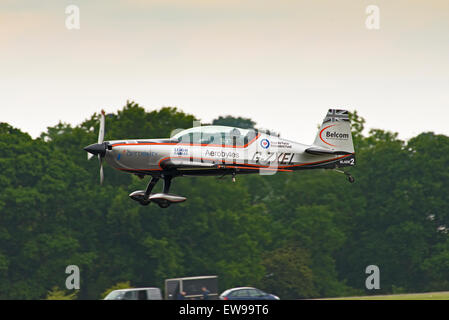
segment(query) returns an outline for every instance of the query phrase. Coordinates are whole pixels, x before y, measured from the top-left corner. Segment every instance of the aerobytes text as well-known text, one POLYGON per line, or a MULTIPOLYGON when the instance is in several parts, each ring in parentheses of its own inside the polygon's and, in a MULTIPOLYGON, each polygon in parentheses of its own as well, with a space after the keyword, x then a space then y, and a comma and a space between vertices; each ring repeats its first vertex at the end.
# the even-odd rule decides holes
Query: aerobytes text
POLYGON ((227 151, 220 151, 206 150, 205 155, 207 156, 205 157, 220 158, 226 158, 237 159, 239 158, 239 154, 237 152, 227 151))

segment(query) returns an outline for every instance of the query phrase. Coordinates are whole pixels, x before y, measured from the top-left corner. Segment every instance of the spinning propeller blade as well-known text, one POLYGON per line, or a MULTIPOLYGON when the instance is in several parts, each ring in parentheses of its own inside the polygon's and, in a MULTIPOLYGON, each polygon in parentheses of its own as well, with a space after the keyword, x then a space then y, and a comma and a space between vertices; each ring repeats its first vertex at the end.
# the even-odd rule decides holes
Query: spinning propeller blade
POLYGON ((98 144, 102 144, 104 140, 105 122, 105 114, 104 110, 101 110, 100 120, 100 124, 98 140, 98 144))
POLYGON ((100 166, 100 185, 104 184, 103 183, 104 178, 103 167, 103 158, 99 155, 98 155, 100 166))
POLYGON ((84 150, 88 152, 88 153, 87 157, 89 161, 94 155, 97 155, 99 160, 100 168, 100 184, 102 184, 104 179, 103 164, 103 159, 106 154, 107 148, 107 143, 104 143, 105 121, 105 114, 104 110, 102 110, 100 116, 100 125, 99 130, 98 143, 94 144, 92 144, 84 148, 84 150))

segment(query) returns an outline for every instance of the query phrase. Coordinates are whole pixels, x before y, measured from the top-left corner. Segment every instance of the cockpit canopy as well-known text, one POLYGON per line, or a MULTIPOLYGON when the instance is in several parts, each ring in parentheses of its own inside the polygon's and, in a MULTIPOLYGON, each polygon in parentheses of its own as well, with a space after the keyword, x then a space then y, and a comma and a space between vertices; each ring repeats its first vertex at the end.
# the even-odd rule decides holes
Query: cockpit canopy
POLYGON ((171 137, 171 140, 175 140, 181 143, 198 144, 228 145, 239 146, 243 146, 247 144, 256 137, 257 133, 254 129, 243 129, 234 127, 222 126, 198 126, 180 132, 171 137))

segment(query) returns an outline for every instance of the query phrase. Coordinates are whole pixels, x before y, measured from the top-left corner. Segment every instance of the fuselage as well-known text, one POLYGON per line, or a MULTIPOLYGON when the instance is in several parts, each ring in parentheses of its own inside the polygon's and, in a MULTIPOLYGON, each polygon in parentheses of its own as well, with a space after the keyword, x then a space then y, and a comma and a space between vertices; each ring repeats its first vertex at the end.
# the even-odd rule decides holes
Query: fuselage
POLYGON ((354 154, 338 155, 318 155, 305 152, 310 146, 284 139, 264 133, 256 132, 248 139, 229 139, 224 136, 213 139, 209 135, 207 141, 193 138, 187 141, 181 137, 166 139, 115 140, 106 142, 108 146, 105 159, 109 165, 118 170, 139 175, 148 175, 157 176, 168 173, 173 176, 188 175, 214 175, 251 173, 272 174, 279 172, 318 168, 333 168, 353 165, 354 154))

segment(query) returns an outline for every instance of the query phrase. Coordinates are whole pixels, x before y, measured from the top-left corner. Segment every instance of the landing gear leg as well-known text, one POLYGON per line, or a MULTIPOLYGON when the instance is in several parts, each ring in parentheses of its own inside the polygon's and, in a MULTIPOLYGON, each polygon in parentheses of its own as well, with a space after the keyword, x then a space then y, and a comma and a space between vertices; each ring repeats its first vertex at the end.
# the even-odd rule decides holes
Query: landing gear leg
POLYGON ((336 172, 342 173, 346 175, 348 179, 348 180, 350 183, 354 183, 355 181, 354 177, 348 172, 347 172, 340 170, 335 169, 336 172))
POLYGON ((149 183, 146 189, 145 194, 146 199, 148 199, 150 195, 152 190, 156 184, 159 180, 161 178, 157 177, 152 177, 152 178, 149 183))
MULTIPOLYGON (((171 184, 172 176, 168 175, 162 177, 164 178, 163 193, 168 195, 171 184)), ((156 203, 162 208, 167 208, 169 205, 170 207, 171 202, 165 199, 161 199, 156 203)))
POLYGON ((168 194, 169 192, 169 191, 171 184, 172 176, 163 176, 164 180, 163 193, 168 194))
POLYGON ((146 188, 144 196, 139 202, 140 204, 145 206, 149 204, 150 203, 149 198, 150 195, 152 190, 160 178, 158 177, 152 177, 146 188))

